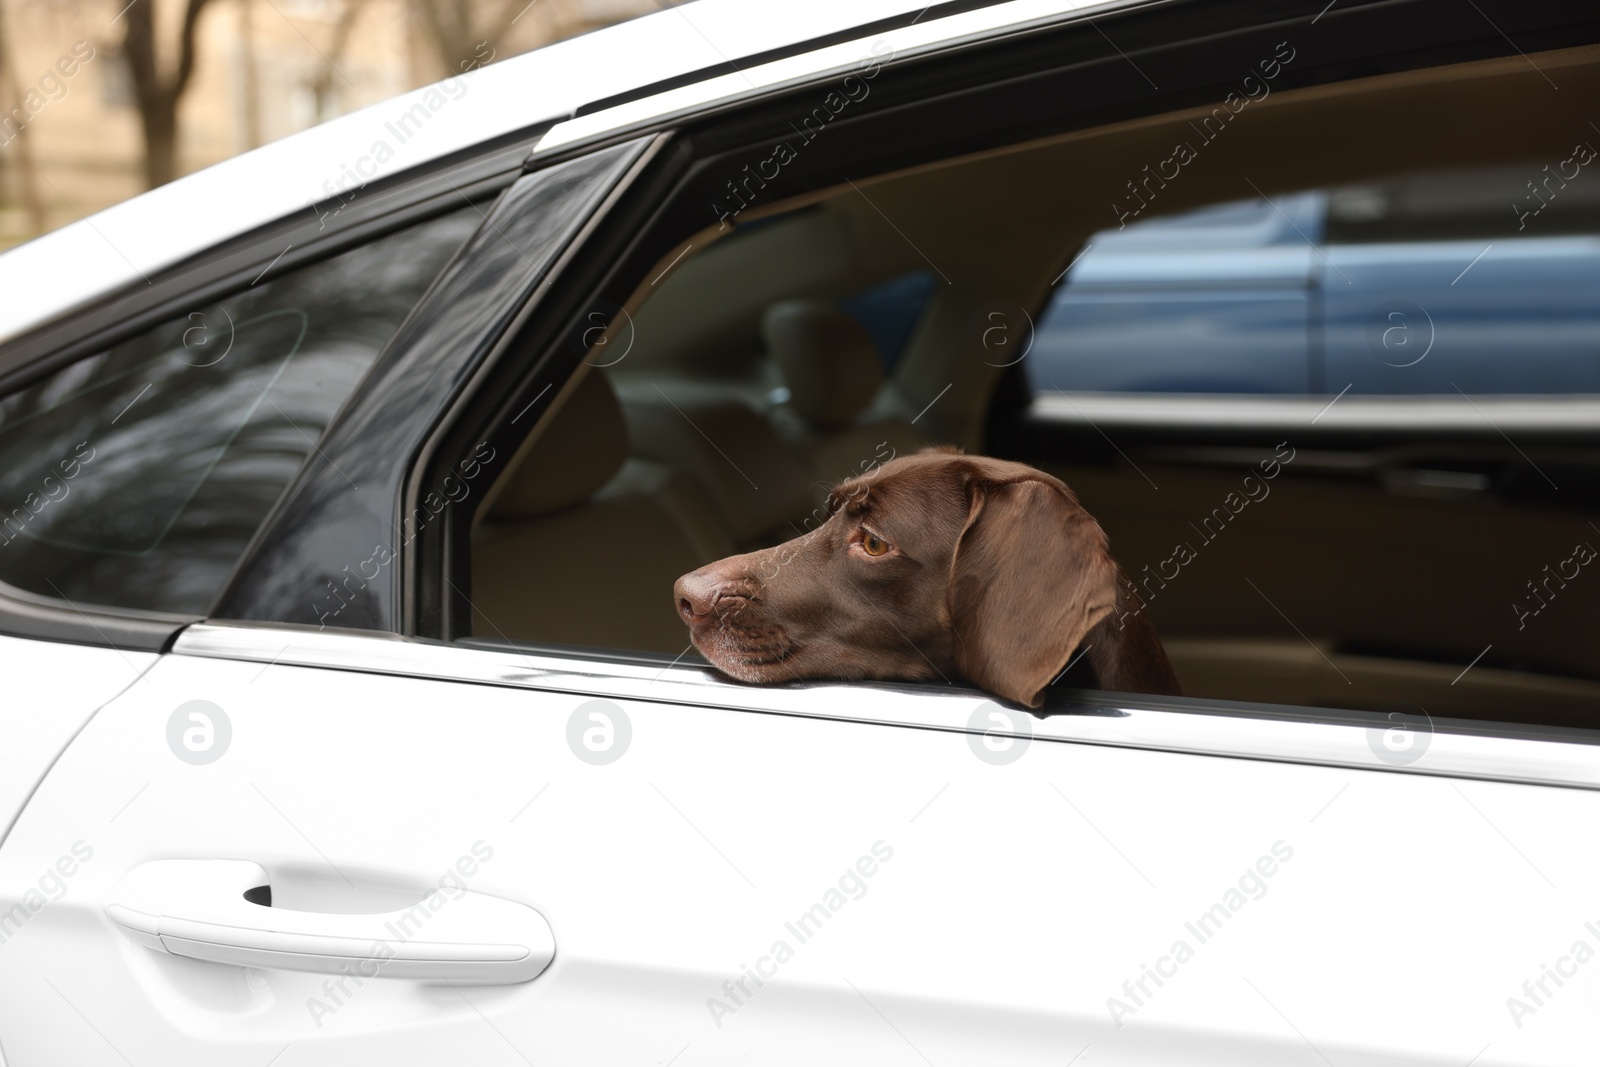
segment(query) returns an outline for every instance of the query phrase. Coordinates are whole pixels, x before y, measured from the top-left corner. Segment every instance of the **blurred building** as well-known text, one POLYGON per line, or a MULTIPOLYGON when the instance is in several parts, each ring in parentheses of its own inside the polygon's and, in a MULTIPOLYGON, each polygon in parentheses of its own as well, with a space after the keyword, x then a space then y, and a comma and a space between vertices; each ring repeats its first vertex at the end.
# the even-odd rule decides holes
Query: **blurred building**
POLYGON ((178 98, 173 170, 180 175, 487 60, 498 61, 554 41, 658 9, 651 0, 271 0, 114 0, 0 0, 0 250, 132 196, 147 188, 147 144, 127 42, 134 4, 148 4, 157 75, 170 84, 179 65, 185 15, 194 9, 192 71, 178 98))

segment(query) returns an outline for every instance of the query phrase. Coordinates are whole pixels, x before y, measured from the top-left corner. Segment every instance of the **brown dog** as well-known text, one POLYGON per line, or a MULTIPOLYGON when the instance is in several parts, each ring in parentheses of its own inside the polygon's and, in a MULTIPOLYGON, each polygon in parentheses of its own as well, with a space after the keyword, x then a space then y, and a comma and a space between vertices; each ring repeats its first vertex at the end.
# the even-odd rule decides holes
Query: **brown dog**
POLYGON ((965 680, 1016 703, 1039 708, 1046 688, 1081 650, 1100 689, 1178 695, 1176 676, 1136 593, 1107 551, 1107 537, 1063 482, 1024 464, 927 449, 889 462, 832 490, 828 519, 813 531, 773 548, 726 558, 679 578, 673 591, 696 648, 720 671, 743 682, 768 683, 802 679, 965 680))

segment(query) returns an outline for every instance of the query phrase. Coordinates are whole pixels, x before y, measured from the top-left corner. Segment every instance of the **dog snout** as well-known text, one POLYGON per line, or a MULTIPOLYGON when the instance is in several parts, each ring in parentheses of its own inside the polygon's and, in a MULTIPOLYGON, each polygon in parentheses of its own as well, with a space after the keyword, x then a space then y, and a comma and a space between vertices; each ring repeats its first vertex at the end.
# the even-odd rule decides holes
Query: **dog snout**
POLYGON ((675 584, 674 591, 678 613, 691 628, 702 626, 713 618, 727 614, 731 606, 745 601, 747 596, 730 577, 719 570, 717 563, 680 577, 675 584))

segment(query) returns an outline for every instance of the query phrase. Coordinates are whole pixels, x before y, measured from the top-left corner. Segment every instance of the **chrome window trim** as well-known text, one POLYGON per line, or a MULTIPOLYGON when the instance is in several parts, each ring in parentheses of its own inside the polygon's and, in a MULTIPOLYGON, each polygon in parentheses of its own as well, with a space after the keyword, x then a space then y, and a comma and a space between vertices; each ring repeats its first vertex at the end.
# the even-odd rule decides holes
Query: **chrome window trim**
MULTIPOLYGON (((182 631, 171 650, 174 655, 311 667, 538 690, 550 692, 965 733, 982 733, 973 723, 974 713, 995 701, 972 689, 941 691, 927 686, 823 683, 772 687, 747 686, 725 681, 702 668, 533 651, 471 647, 371 633, 320 631, 303 628, 201 623, 182 631)), ((1540 785, 1600 789, 1600 734, 1450 721, 1433 732, 1422 758, 1404 767, 1377 758, 1371 738, 1389 724, 1380 715, 1158 698, 1147 700, 1115 694, 1084 694, 1047 718, 1029 717, 1033 738, 1060 742, 1540 785)))
POLYGON ((600 143, 622 134, 645 131, 717 108, 771 95, 776 92, 843 77, 867 59, 899 59, 964 46, 991 38, 1146 4, 1153 0, 1011 0, 988 6, 891 29, 666 90, 562 121, 553 126, 533 149, 530 162, 578 147, 600 143), (887 55, 873 50, 887 44, 887 55))
POLYGON ((1030 420, 1058 425, 1129 428, 1156 426, 1186 429, 1261 429, 1276 432, 1303 431, 1315 424, 1318 431, 1451 431, 1495 434, 1501 431, 1537 434, 1592 433, 1600 429, 1600 395, 1486 395, 1469 398, 1463 395, 1303 396, 1269 396, 1246 394, 1193 394, 1045 392, 1035 396, 1026 415, 1030 420))

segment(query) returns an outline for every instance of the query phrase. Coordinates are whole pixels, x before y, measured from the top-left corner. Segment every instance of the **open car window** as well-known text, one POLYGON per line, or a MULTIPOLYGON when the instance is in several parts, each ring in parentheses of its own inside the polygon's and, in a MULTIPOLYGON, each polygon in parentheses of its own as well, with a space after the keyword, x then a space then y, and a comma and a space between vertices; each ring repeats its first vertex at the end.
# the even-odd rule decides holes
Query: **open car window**
MULTIPOLYGON (((1100 202, 1063 189, 1103 188, 1126 207, 1126 185, 1197 121, 1188 111, 888 172, 871 171, 720 228, 674 234, 572 376, 477 510, 459 587, 470 590, 472 637, 615 653, 693 656, 671 598, 673 580, 707 562, 802 535, 826 517, 826 489, 841 478, 934 444, 1025 462, 1063 479, 1102 526, 1192 698, 1581 727, 1600 703, 1599 618, 1588 576, 1600 537, 1600 457, 1593 403, 1600 389, 1600 225, 1581 178, 1542 185, 1573 153, 1584 119, 1508 63, 1433 71, 1426 82, 1380 77, 1306 95, 1285 92, 1228 119, 1227 134, 1121 224, 1100 202), (1526 117, 1516 137, 1489 141, 1426 119, 1444 105, 1466 112, 1489 99, 1526 117), (1397 129, 1418 140, 1414 168, 1381 149, 1397 129)), ((1600 88, 1600 67, 1568 57, 1564 79, 1600 88)))

